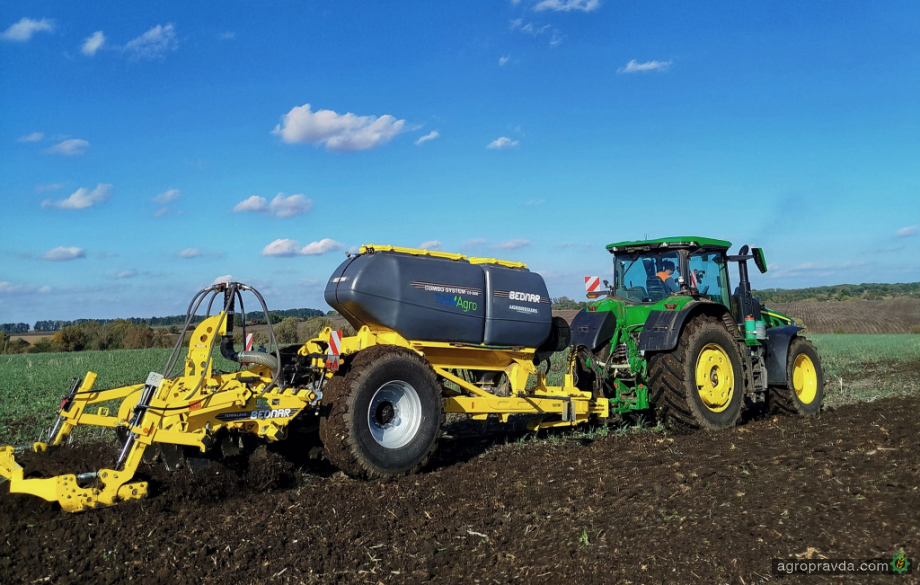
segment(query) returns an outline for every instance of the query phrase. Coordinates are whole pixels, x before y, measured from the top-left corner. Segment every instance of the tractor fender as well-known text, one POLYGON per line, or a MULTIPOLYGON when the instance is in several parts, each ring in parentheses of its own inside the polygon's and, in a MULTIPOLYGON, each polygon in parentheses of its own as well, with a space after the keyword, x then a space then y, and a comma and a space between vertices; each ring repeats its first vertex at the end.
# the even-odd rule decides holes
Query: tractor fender
POLYGON ((688 303, 679 311, 666 310, 656 311, 651 311, 640 333, 638 349, 642 351, 656 352, 673 350, 676 346, 685 322, 689 319, 699 314, 705 314, 721 318, 730 312, 725 306, 718 303, 694 301, 688 303))
POLYGON ((787 366, 788 350, 793 339, 802 328, 794 325, 788 325, 768 328, 766 332, 767 338, 765 342, 765 360, 767 371, 768 385, 775 386, 787 386, 787 366))
POLYGON ((616 316, 610 311, 590 312, 582 310, 575 317, 570 325, 571 345, 575 346, 582 345, 594 352, 613 337, 616 329, 616 316))

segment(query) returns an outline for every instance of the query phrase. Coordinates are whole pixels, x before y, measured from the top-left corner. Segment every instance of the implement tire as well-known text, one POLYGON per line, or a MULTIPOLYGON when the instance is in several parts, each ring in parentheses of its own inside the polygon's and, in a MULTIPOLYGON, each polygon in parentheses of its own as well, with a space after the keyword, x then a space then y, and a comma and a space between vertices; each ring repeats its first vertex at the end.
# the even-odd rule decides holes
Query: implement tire
POLYGON ((648 373, 653 406, 657 418, 669 426, 677 428, 714 430, 735 426, 740 418, 745 385, 742 357, 737 343, 722 321, 708 316, 698 316, 685 325, 675 349, 670 352, 656 354, 649 359, 648 373))
POLYGON ((769 403, 771 412, 779 414, 797 414, 803 416, 812 416, 820 411, 824 396, 824 374, 818 354, 813 344, 805 338, 795 337, 790 345, 787 360, 787 382, 785 387, 771 386, 769 390, 769 403))
POLYGON ((410 350, 392 346, 375 346, 360 352, 351 363, 346 376, 336 375, 325 385, 323 398, 324 414, 320 421, 320 434, 326 458, 334 465, 351 477, 368 479, 400 476, 415 472, 425 465, 435 450, 443 422, 443 403, 440 386, 433 371, 424 359, 410 350))

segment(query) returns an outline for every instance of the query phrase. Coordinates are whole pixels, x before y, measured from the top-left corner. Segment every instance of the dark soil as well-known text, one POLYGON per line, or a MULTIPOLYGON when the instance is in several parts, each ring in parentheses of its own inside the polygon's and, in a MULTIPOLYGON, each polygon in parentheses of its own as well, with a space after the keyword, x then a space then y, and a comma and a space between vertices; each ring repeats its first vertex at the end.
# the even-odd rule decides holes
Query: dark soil
MULTIPOLYGON (((263 450, 251 458, 209 463, 193 472, 167 472, 159 465, 142 468, 156 491, 148 500, 72 515, 34 497, 8 494, 0 485, 0 583, 417 583, 613 583, 652 583, 873 582, 867 576, 778 578, 771 576, 770 558, 889 558, 901 548, 916 561, 920 554, 920 441, 917 425, 920 398, 912 397, 849 405, 811 419, 779 418, 756 421, 730 431, 676 436, 645 432, 587 440, 563 434, 522 445, 497 432, 459 424, 442 443, 427 472, 393 481, 352 481, 321 462, 285 458, 278 452, 263 450)), ((64 447, 54 458, 70 455, 69 473, 109 462, 112 446, 64 447)), ((879 582, 918 582, 918 572, 900 578, 877 578, 879 582)))

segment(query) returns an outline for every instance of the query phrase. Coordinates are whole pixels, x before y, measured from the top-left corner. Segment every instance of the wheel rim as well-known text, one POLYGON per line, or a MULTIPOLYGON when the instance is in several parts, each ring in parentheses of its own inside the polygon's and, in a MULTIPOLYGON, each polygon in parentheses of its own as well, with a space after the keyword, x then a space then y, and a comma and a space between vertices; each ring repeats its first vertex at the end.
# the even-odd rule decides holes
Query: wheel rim
POLYGON ((814 364, 808 355, 803 354, 799 354, 796 358, 793 365, 793 386, 798 399, 804 404, 809 404, 814 401, 817 394, 817 373, 814 364))
POLYGON ((722 347, 716 344, 707 344, 699 354, 696 366, 696 382, 699 395, 705 407, 714 412, 724 411, 730 405, 734 391, 734 377, 733 368, 729 357, 722 347))
POLYGON ((383 447, 393 449, 402 447, 409 443, 418 432, 422 418, 422 409, 419 395, 413 386, 403 381, 392 381, 383 385, 376 391, 371 400, 368 411, 368 426, 374 440, 383 447))

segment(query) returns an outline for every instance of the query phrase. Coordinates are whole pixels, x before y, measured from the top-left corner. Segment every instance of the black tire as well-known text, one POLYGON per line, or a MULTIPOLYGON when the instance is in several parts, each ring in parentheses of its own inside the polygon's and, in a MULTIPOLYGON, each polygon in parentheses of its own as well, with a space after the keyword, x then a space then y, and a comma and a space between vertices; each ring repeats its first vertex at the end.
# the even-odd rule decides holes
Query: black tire
POLYGON ((737 343, 722 321, 708 316, 698 316, 686 324, 679 338, 677 347, 672 352, 655 354, 649 361, 648 371, 652 405, 659 420, 674 428, 715 430, 735 426, 740 418, 745 387, 742 357, 737 343), (703 381, 720 394, 716 398, 725 402, 707 406, 697 385, 698 360, 705 350, 705 357, 716 355, 719 362, 711 369, 709 378, 703 381), (730 391, 723 386, 730 377, 726 365, 730 365, 731 383, 730 391))
POLYGON ((349 476, 360 478, 392 477, 413 473, 425 465, 435 450, 443 422, 443 403, 440 386, 430 365, 415 352, 392 346, 375 346, 358 353, 344 376, 336 375, 327 383, 323 391, 324 416, 320 419, 320 434, 326 458, 349 476), (395 404, 389 401, 393 396, 401 397, 395 404))
POLYGON ((769 401, 771 413, 810 416, 816 414, 820 411, 824 396, 824 372, 817 352, 813 344, 807 339, 800 337, 794 337, 790 345, 786 365, 786 387, 770 386, 769 391, 769 401), (813 376, 809 383, 807 373, 809 361, 813 376))

